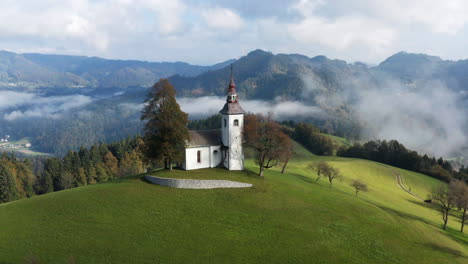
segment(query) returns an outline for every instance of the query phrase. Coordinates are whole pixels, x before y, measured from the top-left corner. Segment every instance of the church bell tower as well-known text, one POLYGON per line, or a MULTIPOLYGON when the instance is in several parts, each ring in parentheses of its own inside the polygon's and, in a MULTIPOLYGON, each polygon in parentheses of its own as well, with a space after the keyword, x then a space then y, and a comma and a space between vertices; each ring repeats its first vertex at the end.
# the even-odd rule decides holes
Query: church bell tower
POLYGON ((244 158, 242 144, 242 134, 244 122, 244 116, 245 112, 239 104, 235 84, 233 79, 232 64, 231 66, 231 75, 229 85, 227 91, 227 99, 223 108, 220 112, 222 116, 221 124, 222 128, 223 158, 223 166, 230 170, 244 170, 244 158))

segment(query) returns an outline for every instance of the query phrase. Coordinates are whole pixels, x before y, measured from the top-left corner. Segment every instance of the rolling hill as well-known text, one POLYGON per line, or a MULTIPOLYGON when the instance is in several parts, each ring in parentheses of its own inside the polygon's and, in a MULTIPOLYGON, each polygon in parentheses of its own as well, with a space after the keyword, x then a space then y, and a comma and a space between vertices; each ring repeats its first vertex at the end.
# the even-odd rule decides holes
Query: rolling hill
POLYGON ((132 60, 112 60, 94 57, 29 53, 25 54, 17 54, 12 52, 0 51, 0 88, 7 88, 16 90, 21 89, 29 89, 46 88, 45 90, 58 88, 62 89, 67 88, 117 88, 140 87, 149 87, 155 83, 159 78, 167 77, 177 74, 184 76, 195 76, 206 71, 222 68, 229 64, 233 60, 230 60, 210 66, 203 66, 193 65, 182 62, 152 62, 132 60))
MULTIPOLYGON (((235 180, 255 184, 251 189, 185 190, 168 188, 146 183, 140 176, 58 192, 0 205, 0 263, 19 263, 26 258, 38 260, 42 263, 61 263, 72 260, 81 263, 286 263, 466 263, 468 256, 468 236, 457 232, 458 224, 453 216, 449 222, 450 229, 446 232, 440 229, 441 220, 439 214, 429 206, 400 189, 391 170, 377 163, 361 160, 332 157, 316 157, 296 144, 296 155, 283 175, 276 169, 267 171, 263 180, 252 173, 258 168, 249 160, 246 172, 230 172, 220 169, 189 171, 155 171, 156 176, 170 177, 235 180), (306 169, 310 160, 323 160, 340 169, 344 176, 343 182, 336 182, 331 190, 324 179, 315 183, 315 176, 306 169), (349 184, 356 177, 368 183, 369 191, 356 197, 349 184)), ((424 175, 401 171, 402 176, 418 194, 424 195, 436 181, 424 175)))

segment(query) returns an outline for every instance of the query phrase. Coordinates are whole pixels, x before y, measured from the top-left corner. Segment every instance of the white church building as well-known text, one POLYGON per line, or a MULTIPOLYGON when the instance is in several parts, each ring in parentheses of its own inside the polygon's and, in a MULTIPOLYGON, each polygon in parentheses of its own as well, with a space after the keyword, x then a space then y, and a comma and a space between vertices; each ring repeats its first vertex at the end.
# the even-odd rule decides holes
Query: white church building
POLYGON ((221 129, 207 130, 193 130, 189 131, 191 139, 187 142, 185 152, 185 159, 182 165, 185 170, 189 170, 207 168, 212 168, 222 166, 230 170, 244 170, 244 158, 242 146, 242 135, 245 111, 240 106, 238 100, 238 96, 235 88, 235 84, 231 73, 231 77, 227 93, 227 100, 223 108, 220 112, 222 116, 221 124, 221 129))

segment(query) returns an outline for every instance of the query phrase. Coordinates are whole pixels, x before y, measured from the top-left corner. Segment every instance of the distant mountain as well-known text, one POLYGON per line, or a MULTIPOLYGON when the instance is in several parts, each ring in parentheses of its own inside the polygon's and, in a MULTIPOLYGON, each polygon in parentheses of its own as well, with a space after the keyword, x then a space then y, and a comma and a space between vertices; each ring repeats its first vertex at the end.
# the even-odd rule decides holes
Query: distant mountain
POLYGON ((214 70, 224 67, 234 61, 231 60, 211 66, 199 66, 181 62, 151 62, 132 60, 111 60, 95 57, 74 56, 62 55, 30 54, 20 54, 4 51, 0 51, 0 88, 24 88, 31 89, 40 87, 59 88, 80 88, 84 87, 89 88, 105 88, 112 87, 117 88, 140 87, 148 87, 155 83, 159 78, 171 76, 177 74, 184 76, 195 76, 207 71, 214 70))
MULTIPOLYGON (((262 104, 275 106, 282 101, 300 101, 300 109, 294 107, 284 110, 293 112, 287 117, 312 123, 328 133, 345 137, 367 139, 404 137, 417 124, 432 138, 412 146, 408 141, 400 140, 418 150, 430 149, 436 139, 444 144, 454 138, 456 142, 468 127, 464 117, 468 110, 468 60, 450 61, 428 55, 399 52, 373 68, 361 62, 351 63, 322 56, 309 57, 298 54, 276 54, 256 49, 237 60, 231 60, 211 66, 197 66, 181 62, 167 63, 136 61, 110 60, 92 57, 33 54, 17 54, 9 52, 0 52, 0 94, 4 89, 23 90, 18 96, 35 98, 35 104, 28 102, 7 104, 5 109, 0 107, 0 134, 7 134, 30 138, 38 151, 62 154, 69 149, 102 141, 107 142, 138 133, 141 127, 139 116, 148 88, 161 77, 169 77, 179 97, 225 96, 230 74, 229 64, 233 65, 234 77, 241 100, 262 100, 262 104), (452 92, 445 90, 441 93, 433 93, 441 87, 430 82, 446 85, 452 92), (453 116, 464 120, 453 122, 444 122, 453 116), (433 99, 445 94, 450 94, 442 100, 433 99), (306 112, 311 109, 319 109, 319 112, 306 112), (74 102, 75 98, 89 103, 74 102), (395 127, 402 127, 396 135, 395 127)), ((257 102, 250 102, 253 107, 257 102)))
MULTIPOLYGON (((322 55, 312 58, 296 54, 275 54, 256 49, 233 63, 234 74, 238 92, 245 98, 262 99, 270 100, 276 98, 301 100, 305 93, 337 92, 353 84, 347 80, 368 76, 368 68, 362 64, 350 64, 340 60, 331 60, 322 55)), ((194 77, 175 75, 169 79, 177 89, 179 95, 188 96, 224 95, 230 75, 230 68, 227 67, 206 72, 194 77)))
MULTIPOLYGON (((451 89, 468 91, 468 59, 455 62, 444 60, 435 56, 402 52, 396 54, 388 58, 377 66, 369 67, 362 63, 350 63, 340 60, 331 60, 324 56, 318 56, 311 58, 296 54, 274 54, 260 50, 256 50, 233 62, 235 79, 240 94, 246 98, 271 100, 277 98, 302 100, 305 94, 324 95, 355 89, 364 89, 368 86, 378 86, 387 81, 391 78, 406 83, 415 83, 421 81, 438 80, 443 82, 451 89)), ((169 79, 179 91, 179 95, 190 96, 223 95, 227 86, 230 70, 229 66, 215 70, 205 72, 197 76, 185 76, 177 75, 173 76, 169 79)))

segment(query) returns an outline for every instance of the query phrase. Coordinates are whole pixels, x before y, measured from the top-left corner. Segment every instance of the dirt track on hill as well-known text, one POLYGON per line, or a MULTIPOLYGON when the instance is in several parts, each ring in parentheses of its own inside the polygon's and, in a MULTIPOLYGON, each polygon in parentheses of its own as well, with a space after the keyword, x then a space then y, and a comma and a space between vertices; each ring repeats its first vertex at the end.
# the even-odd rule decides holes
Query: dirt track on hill
POLYGON ((424 199, 416 194, 413 193, 404 185, 403 180, 399 172, 398 172, 392 168, 384 165, 381 165, 384 167, 392 171, 392 172, 395 176, 397 181, 398 186, 403 190, 409 194, 423 201, 424 201, 424 199))

